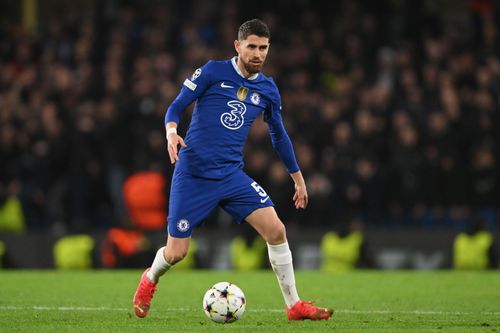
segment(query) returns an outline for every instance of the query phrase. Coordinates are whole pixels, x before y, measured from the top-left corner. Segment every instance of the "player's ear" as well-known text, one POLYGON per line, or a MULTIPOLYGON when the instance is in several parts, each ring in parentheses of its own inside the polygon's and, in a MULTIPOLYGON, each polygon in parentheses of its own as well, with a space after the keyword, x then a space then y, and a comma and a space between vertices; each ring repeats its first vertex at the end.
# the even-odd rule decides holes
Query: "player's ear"
POLYGON ((234 46, 237 53, 239 54, 240 52, 239 50, 240 46, 240 42, 239 40, 235 40, 234 42, 234 46))

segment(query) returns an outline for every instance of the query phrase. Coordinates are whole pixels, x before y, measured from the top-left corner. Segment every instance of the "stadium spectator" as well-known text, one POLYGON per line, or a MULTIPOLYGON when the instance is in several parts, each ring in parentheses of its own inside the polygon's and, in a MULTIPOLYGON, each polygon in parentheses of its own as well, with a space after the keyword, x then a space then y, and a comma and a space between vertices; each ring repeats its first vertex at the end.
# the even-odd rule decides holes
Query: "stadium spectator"
MULTIPOLYGON (((238 21, 249 15, 262 17, 276 34, 266 74, 274 77, 282 91, 285 126, 297 146, 297 155, 308 181, 322 190, 310 197, 314 215, 300 214, 300 220, 320 225, 337 223, 353 209, 370 214, 380 214, 380 219, 367 216, 366 223, 422 224, 428 226, 453 225, 474 210, 487 211, 489 223, 498 224, 498 191, 500 124, 500 10, 496 2, 484 1, 430 5, 430 1, 341 1, 334 4, 322 1, 293 3, 271 2, 262 7, 219 0, 208 3, 189 0, 181 2, 97 2, 94 7, 55 1, 53 10, 42 14, 34 32, 23 27, 10 6, 2 7, 0 33, 0 185, 16 189, 29 229, 50 229, 57 233, 84 228, 106 228, 120 224, 126 213, 120 193, 124 180, 133 172, 165 170, 167 164, 162 129, 158 127, 166 107, 193 65, 201 65, 209 59, 224 59, 233 54, 229 46, 238 21), (365 197, 374 191, 350 185, 358 177, 356 165, 364 159, 371 160, 376 167, 376 182, 381 189, 376 202, 365 197)), ((256 170, 262 186, 272 189, 273 162, 275 155, 267 143, 266 129, 261 121, 248 138, 255 153, 247 154, 247 165, 256 170)))
POLYGON ((365 268, 369 268, 373 267, 373 261, 367 248, 367 242, 363 233, 363 222, 358 218, 351 218, 346 221, 336 228, 338 230, 328 232, 324 235, 321 241, 321 250, 322 258, 321 269, 330 272, 338 272, 350 270, 361 267, 365 268))
POLYGON ((267 254, 267 249, 265 241, 252 229, 247 226, 246 227, 241 234, 233 238, 230 243, 231 265, 233 269, 241 271, 256 270, 269 266, 266 264, 267 254))
POLYGON ((453 246, 453 267, 457 269, 480 269, 497 268, 499 264, 494 237, 492 233, 487 230, 485 222, 482 217, 476 216, 468 221, 467 229, 456 236, 453 246))

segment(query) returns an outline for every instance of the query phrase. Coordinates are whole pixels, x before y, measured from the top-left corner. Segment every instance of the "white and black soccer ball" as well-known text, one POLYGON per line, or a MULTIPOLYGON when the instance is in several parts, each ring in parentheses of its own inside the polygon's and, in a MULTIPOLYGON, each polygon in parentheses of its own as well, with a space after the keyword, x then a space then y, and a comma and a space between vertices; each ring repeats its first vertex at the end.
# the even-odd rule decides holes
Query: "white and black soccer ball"
POLYGON ((241 317, 245 311, 246 301, 243 291, 235 285, 229 282, 218 282, 206 292, 203 299, 203 309, 208 318, 218 323, 232 323, 241 317))

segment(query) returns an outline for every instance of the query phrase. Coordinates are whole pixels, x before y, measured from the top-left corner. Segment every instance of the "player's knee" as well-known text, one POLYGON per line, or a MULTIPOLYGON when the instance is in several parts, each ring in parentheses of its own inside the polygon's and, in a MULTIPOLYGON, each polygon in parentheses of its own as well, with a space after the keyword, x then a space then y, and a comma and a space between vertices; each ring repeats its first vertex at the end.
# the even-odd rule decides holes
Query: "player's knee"
POLYGON ((182 249, 169 249, 171 250, 165 252, 165 259, 169 264, 173 265, 184 259, 187 254, 187 248, 186 250, 182 249))
POLYGON ((170 264, 173 265, 177 263, 183 259, 186 255, 187 254, 183 252, 179 252, 175 253, 175 252, 173 253, 168 253, 165 257, 166 261, 170 264))
POLYGON ((286 240, 286 229, 284 225, 280 220, 278 223, 274 223, 272 227, 269 230, 266 236, 266 239, 267 243, 274 245, 281 244, 285 242, 286 240))

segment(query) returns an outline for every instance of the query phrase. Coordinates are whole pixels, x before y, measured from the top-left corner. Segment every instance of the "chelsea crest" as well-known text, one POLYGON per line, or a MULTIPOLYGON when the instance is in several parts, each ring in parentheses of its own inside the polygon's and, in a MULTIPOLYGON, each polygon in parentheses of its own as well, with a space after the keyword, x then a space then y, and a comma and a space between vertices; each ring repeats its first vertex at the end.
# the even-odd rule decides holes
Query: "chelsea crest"
POLYGON ((256 105, 258 105, 260 101, 260 95, 257 93, 253 93, 250 98, 252 103, 256 105))

